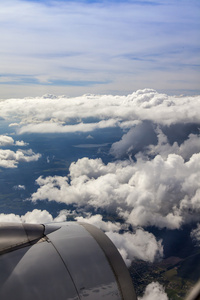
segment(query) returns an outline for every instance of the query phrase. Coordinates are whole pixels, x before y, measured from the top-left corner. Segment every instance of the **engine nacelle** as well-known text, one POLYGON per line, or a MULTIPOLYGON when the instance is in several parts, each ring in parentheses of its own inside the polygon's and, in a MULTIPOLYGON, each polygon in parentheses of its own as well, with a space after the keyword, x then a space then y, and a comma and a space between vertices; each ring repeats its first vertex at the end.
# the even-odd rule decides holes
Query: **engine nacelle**
POLYGON ((0 223, 0 299, 3 300, 59 300, 98 300, 102 299, 107 300, 135 300, 136 296, 129 273, 121 256, 116 248, 110 240, 102 231, 95 227, 86 223, 68 222, 63 223, 59 223, 43 225, 14 223, 0 223))

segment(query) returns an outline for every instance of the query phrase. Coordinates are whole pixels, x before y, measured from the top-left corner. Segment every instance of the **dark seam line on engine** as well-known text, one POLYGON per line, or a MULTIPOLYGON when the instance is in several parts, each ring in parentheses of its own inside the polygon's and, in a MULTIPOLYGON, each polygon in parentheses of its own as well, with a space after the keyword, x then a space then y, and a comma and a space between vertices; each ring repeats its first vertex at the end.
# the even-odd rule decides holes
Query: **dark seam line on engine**
POLYGON ((79 299, 80 300, 81 300, 78 290, 76 287, 75 283, 71 274, 65 262, 59 252, 56 247, 52 241, 48 239, 48 242, 50 242, 58 254, 64 265, 67 270, 72 281, 74 285, 75 289, 77 293, 77 295, 79 299))

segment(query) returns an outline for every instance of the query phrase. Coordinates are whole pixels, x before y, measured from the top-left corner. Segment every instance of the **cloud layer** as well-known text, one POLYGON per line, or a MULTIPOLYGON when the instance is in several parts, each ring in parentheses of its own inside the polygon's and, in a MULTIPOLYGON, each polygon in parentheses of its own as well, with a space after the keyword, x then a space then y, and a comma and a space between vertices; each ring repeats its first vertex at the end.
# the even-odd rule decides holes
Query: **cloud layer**
MULTIPOLYGON (((16 126, 16 130, 19 134, 33 132, 39 133, 70 132, 89 132, 98 129, 102 129, 112 127, 119 127, 125 130, 132 129, 124 138, 124 142, 130 139, 135 139, 135 143, 138 143, 136 139, 140 138, 141 144, 141 136, 146 134, 150 135, 149 139, 154 137, 155 144, 155 138, 154 127, 150 123, 162 126, 168 126, 176 124, 200 124, 200 96, 186 96, 180 97, 161 94, 151 89, 144 89, 132 93, 127 96, 97 95, 84 95, 80 97, 73 98, 61 97, 53 97, 49 96, 45 97, 18 99, 11 99, 0 101, 0 105, 1 117, 10 122, 16 126)), ((148 140, 142 144, 148 144, 148 140)))

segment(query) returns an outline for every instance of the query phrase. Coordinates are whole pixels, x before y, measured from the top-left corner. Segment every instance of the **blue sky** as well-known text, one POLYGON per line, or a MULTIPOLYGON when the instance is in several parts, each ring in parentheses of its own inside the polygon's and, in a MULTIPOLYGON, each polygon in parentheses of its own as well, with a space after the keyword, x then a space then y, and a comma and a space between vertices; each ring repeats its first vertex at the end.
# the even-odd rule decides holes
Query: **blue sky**
POLYGON ((10 0, 0 2, 0 21, 1 41, 0 58, 1 62, 0 75, 0 98, 35 96, 51 93, 58 95, 62 94, 74 96, 86 93, 105 94, 127 94, 142 88, 151 88, 171 94, 200 94, 200 4, 198 0, 131 1, 66 1, 10 0))

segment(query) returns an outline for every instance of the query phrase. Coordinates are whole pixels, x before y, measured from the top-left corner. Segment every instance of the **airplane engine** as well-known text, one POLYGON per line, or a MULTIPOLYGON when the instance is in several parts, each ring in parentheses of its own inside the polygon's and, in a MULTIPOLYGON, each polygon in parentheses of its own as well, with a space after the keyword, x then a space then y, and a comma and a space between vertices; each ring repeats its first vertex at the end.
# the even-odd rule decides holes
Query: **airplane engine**
POLYGON ((21 223, 0 223, 0 299, 3 300, 47 300, 121 300, 135 300, 136 296, 129 273, 117 249, 106 235, 100 230, 94 226, 85 223, 69 222, 41 225, 21 223))

